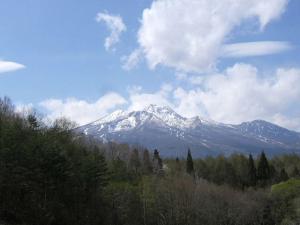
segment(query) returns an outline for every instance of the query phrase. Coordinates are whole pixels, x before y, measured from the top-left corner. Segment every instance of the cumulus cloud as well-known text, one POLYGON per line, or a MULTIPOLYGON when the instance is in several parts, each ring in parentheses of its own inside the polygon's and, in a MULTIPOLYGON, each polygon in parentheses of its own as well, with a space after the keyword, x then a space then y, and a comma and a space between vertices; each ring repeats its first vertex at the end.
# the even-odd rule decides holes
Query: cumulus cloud
POLYGON ((141 87, 133 87, 135 88, 129 90, 130 98, 129 96, 129 101, 130 103, 128 109, 130 111, 142 110, 143 109, 151 104, 153 104, 163 106, 168 106, 173 107, 173 105, 170 100, 171 91, 174 90, 172 86, 168 84, 163 84, 159 91, 152 93, 148 93, 143 91, 141 87))
MULTIPOLYGON (((154 68, 158 65, 162 65, 174 68, 177 70, 189 72, 201 72, 208 71, 214 68, 216 60, 221 54, 223 45, 227 40, 233 30, 238 27, 243 23, 257 22, 257 29, 262 31, 268 23, 280 17, 286 7, 288 0, 267 0, 265 1, 257 0, 162 0, 155 0, 151 6, 143 11, 141 26, 138 32, 138 42, 147 61, 150 68, 154 68)), ((231 46, 231 48, 244 48, 241 55, 245 55, 245 47, 240 44, 231 46)))
POLYGON ((291 45, 289 43, 285 42, 265 41, 261 41, 263 42, 255 42, 237 43, 224 45, 222 51, 221 56, 224 57, 240 57, 255 56, 268 55, 282 52, 291 49, 291 45))
POLYGON ((116 93, 111 92, 103 96, 94 102, 88 102, 84 100, 80 100, 75 98, 69 98, 65 100, 57 99, 49 99, 44 101, 40 103, 40 106, 46 110, 48 115, 48 118, 52 120, 61 117, 65 117, 71 120, 76 122, 81 125, 94 121, 107 114, 112 110, 113 110, 117 107, 119 107, 126 103, 126 101, 123 97, 116 93))
POLYGON ((106 13, 98 13, 96 17, 96 21, 99 22, 104 22, 111 33, 110 34, 105 40, 105 41, 104 45, 106 50, 111 50, 112 47, 119 42, 121 33, 126 31, 126 26, 123 22, 122 18, 119 16, 113 15, 106 13))
POLYGON ((300 82, 300 70, 292 68, 288 69, 277 69, 277 71, 269 76, 262 76, 255 67, 245 64, 236 64, 222 73, 205 77, 200 87, 196 87, 192 90, 185 90, 181 88, 177 88, 174 92, 175 97, 179 103, 177 107, 178 112, 190 115, 205 115, 215 120, 227 123, 237 123, 257 119, 264 119, 292 129, 300 130, 300 122, 299 118, 300 110, 300 92, 299 88, 300 82))
POLYGON ((25 67, 25 66, 21 64, 15 62, 7 61, 0 60, 0 73, 10 72, 22 69, 26 68, 25 67))

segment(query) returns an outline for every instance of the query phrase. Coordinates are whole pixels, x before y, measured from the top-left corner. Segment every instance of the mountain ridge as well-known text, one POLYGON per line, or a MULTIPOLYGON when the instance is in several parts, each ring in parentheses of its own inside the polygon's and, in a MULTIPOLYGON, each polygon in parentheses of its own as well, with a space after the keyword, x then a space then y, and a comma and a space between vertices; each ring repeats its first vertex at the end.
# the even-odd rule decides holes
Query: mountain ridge
POLYGON ((242 123, 237 125, 220 123, 215 121, 198 117, 187 118, 180 115, 168 106, 163 106, 149 105, 143 110, 130 112, 119 110, 88 124, 76 128, 76 132, 89 136, 104 142, 113 141, 121 143, 136 144, 144 146, 151 149, 158 148, 164 156, 184 155, 187 148, 191 148, 194 154, 198 156, 222 154, 228 155, 234 152, 247 153, 251 153, 255 154, 263 149, 270 154, 275 154, 285 152, 300 152, 300 133, 279 126, 263 120, 256 120, 242 123))

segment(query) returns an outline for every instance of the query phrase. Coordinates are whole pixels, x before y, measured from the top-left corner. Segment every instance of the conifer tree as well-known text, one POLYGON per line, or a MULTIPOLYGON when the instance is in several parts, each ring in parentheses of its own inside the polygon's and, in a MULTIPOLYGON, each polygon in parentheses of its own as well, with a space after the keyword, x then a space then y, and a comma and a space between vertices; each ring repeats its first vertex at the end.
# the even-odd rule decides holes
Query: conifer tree
POLYGON ((251 186, 255 186, 257 181, 257 178, 256 169, 252 155, 250 153, 248 161, 248 185, 251 186))
POLYGON ((163 164, 162 160, 159 155, 159 153, 157 149, 154 150, 153 161, 153 169, 154 173, 159 174, 161 174, 163 171, 163 164))
POLYGON ((35 115, 33 114, 31 114, 27 116, 27 120, 29 124, 29 126, 33 129, 35 129, 39 127, 38 121, 35 115))
POLYGON ((193 161, 190 149, 188 149, 187 159, 186 164, 186 172, 191 175, 194 175, 194 168, 193 161))
POLYGON ((258 161, 257 176, 258 180, 260 181, 262 185, 265 185, 268 179, 269 181, 270 177, 270 167, 268 161, 264 152, 265 151, 263 151, 260 156, 259 163, 258 161))

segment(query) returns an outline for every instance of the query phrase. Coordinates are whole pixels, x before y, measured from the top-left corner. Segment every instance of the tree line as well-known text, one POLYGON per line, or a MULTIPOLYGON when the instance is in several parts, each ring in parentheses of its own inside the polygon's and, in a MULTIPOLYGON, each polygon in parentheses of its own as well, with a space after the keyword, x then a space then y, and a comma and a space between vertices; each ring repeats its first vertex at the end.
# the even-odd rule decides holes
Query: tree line
MULTIPOLYGON (((257 188, 269 186, 273 184, 288 180, 291 177, 298 178, 300 174, 298 168, 300 161, 298 155, 294 154, 286 156, 276 157, 270 160, 268 160, 263 150, 255 161, 250 153, 248 157, 243 154, 233 154, 229 157, 225 157, 221 155, 217 157, 209 157, 202 159, 197 159, 193 161, 190 150, 188 150, 186 164, 186 172, 191 175, 201 178, 219 185, 222 184, 226 184, 236 188, 243 189, 251 187, 257 188), (294 160, 293 164, 291 164, 289 158, 294 160), (288 173, 286 170, 287 167, 288 173)), ((178 164, 173 166, 180 171, 183 165, 180 165, 180 160, 177 158, 174 163, 178 164)))
POLYGON ((142 225, 189 225, 206 224, 210 225, 265 224, 297 224, 300 220, 300 194, 299 173, 300 157, 296 155, 285 155, 268 159, 264 152, 257 158, 240 154, 234 154, 229 157, 222 156, 193 159, 189 149, 186 158, 164 159, 159 155, 159 150, 151 151, 139 146, 132 147, 125 144, 107 143, 99 143, 73 133, 74 124, 64 119, 57 120, 48 125, 35 113, 16 113, 13 105, 7 97, 0 101, 0 224, 15 225, 87 225, 142 225))

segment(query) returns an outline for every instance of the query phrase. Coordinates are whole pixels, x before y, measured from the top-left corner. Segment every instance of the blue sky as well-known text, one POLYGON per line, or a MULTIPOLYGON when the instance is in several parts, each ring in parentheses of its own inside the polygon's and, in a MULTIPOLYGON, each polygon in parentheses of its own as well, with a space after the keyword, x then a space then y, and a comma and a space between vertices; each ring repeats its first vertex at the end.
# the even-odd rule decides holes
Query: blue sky
POLYGON ((264 119, 295 130, 300 130, 300 93, 296 89, 300 82, 300 52, 299 48, 300 42, 300 2, 296 0, 268 0, 264 6, 259 1, 225 0, 225 4, 220 3, 216 9, 212 3, 217 1, 160 0, 156 1, 136 0, 127 1, 105 0, 74 1, 68 0, 0 0, 0 96, 8 96, 19 106, 33 106, 50 117, 65 116, 81 124, 91 121, 119 108, 130 110, 138 110, 151 103, 171 106, 182 115, 189 117, 197 115, 228 123, 237 123, 247 120, 264 119), (127 29, 116 34, 120 38, 107 49, 104 46, 106 38, 110 36, 109 22, 103 20, 95 21, 98 13, 120 19, 127 29), (125 70, 124 65, 133 51, 138 52, 135 63, 125 70), (238 7, 226 7, 226 1, 238 7), (230 56, 226 53, 224 49, 230 49, 230 56), (237 53, 242 51, 242 56, 237 53))
POLYGON ((120 4, 120 1, 110 1, 94 0, 88 1, 48 0, 24 1, 11 0, 7 1, 1 1, 0 26, 1 59, 19 62, 26 65, 26 69, 8 74, 2 74, 0 85, 1 95, 6 94, 16 101, 37 103, 47 98, 65 98, 70 96, 93 100, 97 98, 108 91, 116 91, 125 93, 124 87, 132 84, 139 85, 154 89, 157 83, 163 82, 166 78, 144 68, 126 72, 121 68, 120 57, 129 53, 136 45, 135 38, 143 8, 149 5, 149 2, 144 2, 139 0, 133 1, 129 4, 120 4), (95 23, 96 14, 101 11, 107 11, 114 14, 122 15, 124 21, 128 27, 128 31, 122 37, 122 41, 117 46, 116 52, 106 52, 103 46, 103 42, 108 33, 104 24, 95 23))

